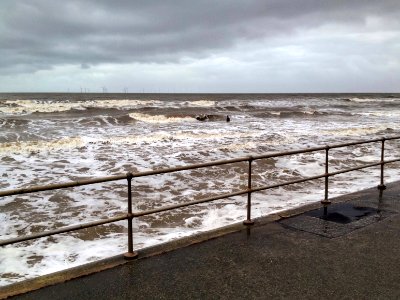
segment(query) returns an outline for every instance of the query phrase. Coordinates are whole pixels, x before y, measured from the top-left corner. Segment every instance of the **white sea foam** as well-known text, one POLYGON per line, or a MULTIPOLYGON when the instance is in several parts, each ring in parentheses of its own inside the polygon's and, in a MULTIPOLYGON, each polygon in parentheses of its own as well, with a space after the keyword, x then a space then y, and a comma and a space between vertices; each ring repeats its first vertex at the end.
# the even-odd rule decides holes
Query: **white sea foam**
POLYGON ((62 102, 52 102, 33 100, 9 100, 5 102, 6 105, 0 106, 0 113, 11 115, 28 114, 36 112, 47 112, 45 113, 67 111, 73 109, 84 109, 81 104, 76 102, 72 103, 62 102))
POLYGON ((384 118, 390 117, 392 118, 396 118, 400 117, 400 111, 371 111, 367 112, 361 112, 357 113, 360 115, 367 116, 374 116, 384 118))
POLYGON ((8 100, 3 103, 6 105, 0 105, 0 113, 3 113, 7 115, 12 115, 29 114, 37 112, 44 113, 59 112, 68 111, 73 109, 78 110, 84 110, 90 108, 100 108, 107 109, 105 108, 125 109, 134 108, 142 106, 156 106, 161 104, 161 102, 156 100, 143 100, 121 99, 116 100, 109 99, 111 100, 89 100, 76 102, 66 101, 22 100, 8 100))
MULTIPOLYGON (((60 111, 57 101, 41 101, 0 103, 0 111, 17 108, 15 120, 22 121, 23 126, 9 126, 0 132, 0 138, 8 142, 0 144, 0 188, 8 189, 75 180, 82 178, 104 176, 193 164, 201 162, 303 148, 374 136, 390 127, 394 136, 400 129, 400 122, 396 117, 400 108, 386 108, 370 101, 371 109, 363 103, 326 99, 306 99, 232 100, 215 101, 211 99, 189 101, 186 96, 181 101, 135 100, 128 99, 75 101, 77 106, 67 108, 73 101, 65 102, 61 109, 82 109, 82 116, 75 113, 71 117, 53 118, 51 112, 45 117, 23 116, 19 109, 25 105, 25 113, 37 111, 36 105, 40 106, 39 110, 60 111), (206 107, 210 114, 225 116, 232 109, 231 122, 197 122, 191 115, 197 113, 197 107, 206 107), (121 116, 125 120, 127 115, 122 111, 108 115, 106 110, 84 111, 89 107, 127 109, 138 109, 137 114, 131 114, 132 122, 117 122, 112 120, 121 116), (298 111, 297 117, 275 118, 261 118, 260 115, 285 111, 298 111), (339 111, 342 115, 327 120, 317 113, 311 119, 308 114, 332 110, 339 111), (148 114, 147 106, 157 107, 153 115, 148 114), (393 115, 389 121, 379 113, 393 115), (367 113, 364 118, 350 113, 367 113), (79 122, 93 118, 93 122, 79 122)), ((0 222, 6 226, 0 227, 0 234, 3 238, 34 233, 69 225, 78 224, 126 213, 127 181, 121 181, 32 194, 0 198, 0 222)), ((85 234, 81 232, 54 236, 55 243, 46 238, 27 243, 0 248, 0 286, 23 280, 125 252, 127 243, 126 222, 119 222, 117 226, 107 225, 85 234)), ((133 179, 134 212, 200 199, 212 195, 247 188, 247 164, 237 164, 133 179)), ((246 197, 242 196, 134 219, 134 248, 137 249, 240 221, 246 217, 246 197)), ((260 186, 284 181, 294 177, 306 177, 324 173, 324 152, 254 162, 254 186, 260 186)), ((257 217, 300 205, 321 200, 323 196, 323 181, 253 193, 252 217, 257 217)), ((379 181, 379 169, 372 168, 366 170, 334 177, 330 181, 329 197, 377 185, 379 181)), ((379 149, 364 147, 330 152, 330 171, 339 170, 357 163, 379 161, 379 149)), ((387 182, 398 179, 399 173, 395 166, 388 165, 385 174, 387 182)), ((389 140, 386 145, 388 157, 396 158, 398 145, 389 140)))
POLYGON ((191 106, 198 107, 211 107, 215 106, 215 101, 205 100, 199 100, 195 101, 191 101, 187 103, 191 106))
POLYGON ((317 113, 315 110, 309 110, 305 111, 302 111, 303 114, 313 115, 317 113))
POLYGON ((74 137, 72 138, 61 138, 57 140, 48 141, 42 140, 29 141, 19 142, 0 143, 0 154, 17 154, 37 152, 46 152, 53 151, 61 149, 76 148, 84 146, 85 144, 82 138, 78 137, 74 137))
POLYGON ((43 274, 43 269, 46 269, 50 273, 73 267, 96 260, 102 257, 111 256, 121 253, 125 250, 122 246, 124 237, 116 235, 111 235, 100 240, 86 241, 70 236, 61 236, 55 238, 58 242, 43 242, 39 240, 25 247, 12 247, 8 246, 0 249, 0 273, 9 275, 2 278, 1 283, 4 285, 15 281, 15 274, 19 274, 20 280, 36 277, 43 274), (42 255, 46 259, 39 259, 42 255), (75 254, 79 251, 79 255, 75 254))
POLYGON ((362 98, 354 97, 349 99, 351 101, 359 103, 377 102, 399 102, 400 100, 399 98, 362 98))
POLYGON ((322 134, 327 134, 335 136, 359 136, 375 134, 382 131, 388 129, 386 128, 390 128, 391 125, 385 126, 379 125, 381 126, 370 126, 362 127, 342 128, 326 130, 322 130, 322 134))
MULTIPOLYGON (((163 131, 156 131, 150 134, 131 136, 114 136, 107 138, 98 137, 94 138, 87 137, 79 138, 77 145, 80 146, 89 144, 108 145, 139 145, 143 143, 148 143, 165 142, 167 146, 172 142, 183 141, 184 143, 214 140, 220 140, 228 138, 231 139, 235 139, 254 138, 263 134, 264 133, 234 132, 225 132, 216 130, 214 131, 209 130, 205 132, 193 130, 194 131, 177 131, 173 132, 163 131)), ((282 139, 279 141, 270 141, 274 144, 282 144, 289 139, 282 139)), ((243 149, 243 144, 236 144, 237 149, 243 149)), ((66 139, 65 144, 72 147, 74 143, 68 144, 66 139)), ((251 144, 247 144, 251 148, 255 147, 251 144)), ((52 142, 47 148, 53 146, 52 142)), ((232 144, 227 147, 234 147, 232 144)), ((58 141, 56 144, 61 145, 58 141)))
POLYGON ((280 111, 269 111, 270 114, 280 116, 282 112, 280 111))
POLYGON ((194 122, 197 120, 193 117, 184 117, 174 116, 156 115, 152 115, 140 113, 133 113, 129 114, 129 116, 134 119, 139 121, 151 123, 168 123, 189 122, 194 122))
POLYGON ((138 106, 157 106, 162 105, 162 102, 157 100, 142 100, 122 99, 113 99, 109 100, 104 100, 86 101, 82 104, 86 107, 105 108, 134 108, 138 106))

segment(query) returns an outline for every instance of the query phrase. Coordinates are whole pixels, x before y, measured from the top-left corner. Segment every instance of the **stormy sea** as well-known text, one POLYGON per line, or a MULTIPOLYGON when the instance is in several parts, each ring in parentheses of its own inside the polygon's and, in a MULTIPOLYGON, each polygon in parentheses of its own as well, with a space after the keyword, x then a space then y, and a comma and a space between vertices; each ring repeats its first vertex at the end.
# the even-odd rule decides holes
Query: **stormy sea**
MULTIPOLYGON (((400 94, 110 94, 0 94, 0 191, 136 172, 188 165, 219 160, 361 140, 395 136, 400 134, 400 94)), ((127 181, 118 181, 58 190, 0 198, 0 240, 29 235, 66 226, 89 222, 116 216, 127 212, 127 181)), ((127 221, 116 223, 16 244, 0 248, 0 285, 5 285, 127 252, 127 221)), ((136 178, 132 182, 134 211, 141 211, 240 190, 247 188, 247 164, 243 162, 223 166, 136 178)), ((246 195, 146 216, 134 219, 134 248, 138 249, 241 221, 246 218, 246 195)), ((325 163, 325 152, 312 153, 255 161, 253 169, 253 187, 261 186, 323 174, 325 163)), ((324 180, 315 181, 253 193, 252 214, 254 218, 313 202, 322 200, 324 195, 324 180)), ((330 150, 330 172, 380 161, 380 143, 363 145, 330 150)), ((330 183, 329 197, 336 196, 379 185, 379 166, 332 177, 330 183)), ((400 176, 399 163, 385 166, 386 182, 398 180, 400 176)), ((385 159, 398 158, 399 142, 387 141, 385 159)))

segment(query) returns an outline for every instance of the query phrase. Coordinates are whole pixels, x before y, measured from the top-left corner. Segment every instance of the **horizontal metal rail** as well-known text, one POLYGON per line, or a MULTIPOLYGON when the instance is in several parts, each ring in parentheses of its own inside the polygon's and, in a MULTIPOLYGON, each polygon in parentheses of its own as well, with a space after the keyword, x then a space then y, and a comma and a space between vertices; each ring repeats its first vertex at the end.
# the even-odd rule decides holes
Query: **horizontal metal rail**
MULTIPOLYGON (((323 178, 327 176, 332 176, 358 170, 372 167, 377 166, 381 164, 381 162, 376 162, 378 163, 373 163, 366 165, 349 169, 347 169, 330 173, 326 174, 322 174, 314 176, 286 182, 270 185, 260 187, 251 189, 251 192, 256 192, 285 186, 295 184, 306 182, 323 178)), ((400 159, 395 159, 393 160, 385 161, 384 163, 386 164, 395 162, 400 161, 400 159)))
POLYGON ((156 213, 163 212, 179 208, 181 208, 197 204, 201 204, 203 203, 210 202, 227 198, 241 195, 249 193, 248 192, 248 190, 241 190, 241 191, 230 193, 224 194, 217 196, 202 199, 194 201, 184 203, 180 204, 172 205, 151 210, 141 212, 133 213, 133 217, 138 217, 152 214, 156 213))
POLYGON ((386 161, 373 163, 364 165, 362 166, 352 168, 340 171, 332 172, 333 173, 328 173, 329 176, 334 176, 340 174, 346 173, 359 170, 376 166, 383 164, 393 163, 399 161, 400 161, 400 159, 394 159, 392 160, 386 161))
POLYGON ((16 189, 0 192, 0 197, 16 195, 21 194, 25 194, 53 190, 67 188, 93 184, 101 183, 126 179, 126 175, 115 175, 117 176, 101 177, 102 178, 89 179, 77 181, 65 183, 54 184, 42 186, 35 186, 28 188, 24 188, 16 189))
MULTIPOLYGON (((85 185, 101 183, 126 179, 128 175, 124 174, 125 175, 119 175, 89 179, 65 183, 54 184, 42 186, 35 186, 28 188, 24 188, 2 191, 0 191, 0 197, 31 193, 51 190, 75 187, 85 185)), ((314 152, 327 149, 331 149, 364 144, 377 142, 381 142, 383 140, 389 140, 400 139, 400 136, 399 136, 385 138, 368 140, 364 141, 360 141, 316 147, 306 149, 282 152, 275 152, 268 154, 251 156, 252 160, 257 160, 278 157, 314 152)), ((162 169, 132 173, 133 178, 162 174, 208 167, 228 164, 248 161, 250 157, 241 157, 239 158, 226 160, 222 160, 206 163, 194 164, 186 166, 162 169)))
MULTIPOLYGON (((322 174, 314 176, 286 182, 249 189, 237 191, 237 192, 223 194, 198 200, 159 208, 140 212, 134 212, 130 215, 123 215, 105 220, 101 220, 83 224, 70 226, 48 231, 43 233, 0 241, 0 246, 3 246, 16 243, 53 235, 57 234, 64 233, 97 226, 132 218, 144 216, 190 206, 215 201, 246 194, 249 192, 257 192, 266 190, 305 182, 320 179, 327 176, 332 176, 372 167, 380 165, 382 163, 379 162, 361 166, 325 174, 322 174)), ((392 159, 394 160, 383 161, 384 164, 392 163, 400 161, 400 159, 392 159)))
POLYGON ((400 139, 400 136, 392 137, 330 145, 299 150, 273 153, 211 162, 171 168, 132 173, 120 175, 71 182, 44 186, 36 186, 29 188, 24 188, 11 190, 0 192, 0 197, 66 188, 92 184, 128 179, 128 213, 126 214, 104 220, 70 226, 35 234, 28 236, 24 236, 0 241, 0 246, 3 246, 62 233, 65 233, 124 220, 128 220, 128 252, 126 257, 135 257, 136 255, 133 250, 132 239, 132 219, 138 217, 144 216, 190 206, 247 194, 248 195, 247 212, 247 219, 244 224, 252 224, 251 217, 251 195, 252 193, 279 187, 325 178, 325 200, 321 201, 325 206, 331 202, 328 199, 328 177, 381 165, 381 183, 378 187, 384 190, 383 177, 383 165, 400 161, 400 159, 384 160, 384 145, 385 141, 390 140, 400 139), (132 203, 131 180, 135 178, 195 169, 216 166, 230 164, 240 162, 249 162, 248 181, 248 188, 244 190, 209 197, 198 200, 177 204, 139 212, 132 212, 132 203), (265 159, 300 154, 325 150, 326 154, 325 173, 318 175, 266 186, 256 187, 251 187, 251 179, 252 173, 251 163, 255 160, 265 159), (377 142, 382 142, 381 161, 334 172, 328 172, 328 154, 330 149, 366 144, 377 142))
POLYGON ((0 241, 0 246, 3 246, 20 242, 36 239, 53 235, 58 234, 65 233, 78 230, 97 226, 115 222, 128 219, 129 217, 127 214, 111 218, 104 220, 95 221, 88 223, 81 224, 64 227, 57 229, 31 235, 27 236, 13 238, 2 241, 0 241))
POLYGON ((243 157, 239 158, 226 160, 221 160, 208 163, 204 163, 196 164, 185 166, 171 168, 155 170, 147 171, 142 172, 132 173, 132 175, 134 178, 146 176, 163 174, 175 172, 202 168, 229 164, 247 161, 249 157, 243 157))

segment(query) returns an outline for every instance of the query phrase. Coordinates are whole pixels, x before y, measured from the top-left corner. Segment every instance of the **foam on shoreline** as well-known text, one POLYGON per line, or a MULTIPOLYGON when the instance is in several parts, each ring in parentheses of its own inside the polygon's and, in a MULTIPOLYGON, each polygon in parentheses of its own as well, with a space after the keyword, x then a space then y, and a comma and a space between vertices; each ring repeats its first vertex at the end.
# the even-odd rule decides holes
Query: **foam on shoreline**
MULTIPOLYGON (((108 176, 208 162, 225 159, 285 151, 393 135, 400 131, 399 107, 381 105, 380 101, 364 103, 343 100, 344 96, 238 95, 206 95, 176 95, 170 99, 165 95, 132 96, 129 100, 126 95, 108 95, 106 100, 85 98, 61 100, 51 95, 45 95, 48 99, 18 99, 26 102, 0 101, 0 189, 4 190, 108 176), (211 116, 211 121, 199 122, 194 117, 203 114, 211 116), (25 111, 48 110, 44 113, 22 114, 21 109, 25 106, 25 111), (226 114, 231 116, 230 123, 225 121, 226 114), (16 108, 16 113, 4 111, 16 108), (275 112, 287 112, 280 116, 275 112), (95 108, 88 108, 91 102, 95 108), (59 112, 66 108, 66 114, 59 112)), ((42 193, 0 198, 0 220, 7 225, 0 227, 1 237, 13 237, 91 221, 126 213, 127 186, 125 180, 42 193)), ((69 235, 60 235, 53 239, 42 239, 0 249, 0 286, 75 265, 122 253, 126 250, 126 222, 121 222, 114 226, 109 225, 69 235)), ((134 211, 141 211, 188 201, 247 188, 247 163, 237 163, 229 165, 133 179, 134 211)), ((227 200, 140 218, 134 222, 135 231, 134 246, 137 249, 240 221, 245 217, 246 197, 233 197, 227 200)), ((253 162, 253 183, 255 187, 296 179, 324 172, 324 151, 253 162)), ((305 184, 254 193, 252 211, 255 217, 322 200, 323 180, 305 184)), ((331 172, 380 160, 380 144, 329 151, 331 172)), ((334 196, 372 186, 379 182, 379 167, 333 177, 329 185, 329 196, 334 196)), ((395 158, 400 143, 389 141, 385 144, 385 159, 395 158)), ((397 163, 384 168, 387 181, 398 180, 397 163)))

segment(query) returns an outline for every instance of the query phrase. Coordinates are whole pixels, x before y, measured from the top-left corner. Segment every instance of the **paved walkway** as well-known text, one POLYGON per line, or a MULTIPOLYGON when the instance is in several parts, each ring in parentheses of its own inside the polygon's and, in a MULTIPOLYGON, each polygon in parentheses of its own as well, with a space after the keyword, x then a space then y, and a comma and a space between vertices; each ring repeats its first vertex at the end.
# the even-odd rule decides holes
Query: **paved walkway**
POLYGON ((133 261, 92 275, 83 277, 21 295, 15 299, 273 299, 277 298, 292 299, 400 299, 400 201, 400 183, 395 183, 388 186, 381 197, 376 189, 373 189, 339 198, 334 202, 347 201, 352 205, 339 207, 336 213, 334 203, 329 209, 333 221, 326 221, 306 214, 302 214, 267 223, 261 221, 249 230, 246 229, 159 255, 133 261), (367 216, 358 220, 345 215, 354 211, 365 212, 367 216), (361 209, 360 206, 369 207, 369 210, 361 209))

